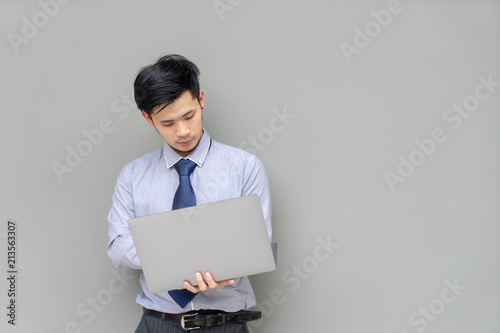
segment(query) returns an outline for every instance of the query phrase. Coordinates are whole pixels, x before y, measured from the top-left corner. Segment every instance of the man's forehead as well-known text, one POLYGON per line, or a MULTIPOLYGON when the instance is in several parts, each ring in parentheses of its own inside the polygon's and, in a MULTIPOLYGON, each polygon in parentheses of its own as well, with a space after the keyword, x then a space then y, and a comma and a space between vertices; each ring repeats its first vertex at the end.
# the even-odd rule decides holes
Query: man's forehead
POLYGON ((163 104, 159 105, 154 108, 153 109, 153 116, 157 114, 166 108, 167 105, 170 105, 166 103, 163 104))
POLYGON ((153 116, 158 114, 164 110, 169 106, 172 105, 176 105, 182 103, 190 103, 195 101, 196 99, 197 98, 192 96, 190 91, 186 90, 175 100, 173 102, 160 104, 154 108, 152 114, 153 116))

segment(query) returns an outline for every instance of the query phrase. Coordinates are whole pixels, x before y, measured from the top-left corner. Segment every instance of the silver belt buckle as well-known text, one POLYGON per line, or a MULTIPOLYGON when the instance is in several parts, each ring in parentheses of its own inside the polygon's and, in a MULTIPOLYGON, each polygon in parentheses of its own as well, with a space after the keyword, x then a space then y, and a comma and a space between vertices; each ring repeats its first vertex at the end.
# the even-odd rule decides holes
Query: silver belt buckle
POLYGON ((181 326, 185 331, 192 330, 200 329, 201 328, 200 326, 196 327, 186 328, 185 324, 188 322, 192 322, 194 321, 194 317, 199 313, 193 313, 195 314, 183 315, 181 318, 181 326))

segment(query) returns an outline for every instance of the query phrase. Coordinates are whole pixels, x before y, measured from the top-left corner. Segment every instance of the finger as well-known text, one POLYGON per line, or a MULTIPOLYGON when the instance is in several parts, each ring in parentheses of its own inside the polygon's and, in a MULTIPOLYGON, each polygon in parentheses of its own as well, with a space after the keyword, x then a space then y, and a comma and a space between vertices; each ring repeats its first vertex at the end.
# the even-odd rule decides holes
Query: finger
POLYGON ((198 271, 195 275, 195 277, 197 281, 199 290, 204 291, 208 289, 207 285, 204 280, 202 274, 199 272, 198 271))
POLYGON ((205 279, 210 288, 213 289, 218 288, 225 285, 229 284, 233 284, 235 280, 234 278, 229 279, 220 281, 215 281, 215 280, 211 274, 210 272, 206 272, 205 275, 205 279))
POLYGON ((193 293, 198 293, 200 291, 199 287, 192 286, 188 281, 184 281, 184 285, 186 289, 193 293))
POLYGON ((228 280, 218 281, 217 283, 219 287, 225 285, 229 284, 233 284, 235 280, 236 279, 226 279, 228 280))
POLYGON ((205 278, 209 287, 212 289, 214 289, 220 286, 222 286, 213 279, 213 277, 210 272, 206 272, 205 274, 205 278))

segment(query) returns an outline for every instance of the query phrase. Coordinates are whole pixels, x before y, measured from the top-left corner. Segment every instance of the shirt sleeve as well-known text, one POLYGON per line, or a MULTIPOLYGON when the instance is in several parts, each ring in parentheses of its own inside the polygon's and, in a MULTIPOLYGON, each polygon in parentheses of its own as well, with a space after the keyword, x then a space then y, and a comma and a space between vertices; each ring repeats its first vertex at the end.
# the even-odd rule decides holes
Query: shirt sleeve
POLYGON ((271 199, 270 188, 266 172, 262 163, 258 157, 252 155, 252 158, 249 158, 245 166, 242 192, 242 196, 246 196, 256 194, 259 196, 268 234, 270 242, 272 238, 271 213, 271 199))
POLYGON ((133 191, 130 180, 132 176, 130 168, 124 167, 118 177, 114 192, 112 206, 108 215, 108 220, 109 224, 107 252, 114 266, 124 269, 141 269, 141 267, 128 225, 128 220, 132 218, 136 217, 133 202, 133 191))

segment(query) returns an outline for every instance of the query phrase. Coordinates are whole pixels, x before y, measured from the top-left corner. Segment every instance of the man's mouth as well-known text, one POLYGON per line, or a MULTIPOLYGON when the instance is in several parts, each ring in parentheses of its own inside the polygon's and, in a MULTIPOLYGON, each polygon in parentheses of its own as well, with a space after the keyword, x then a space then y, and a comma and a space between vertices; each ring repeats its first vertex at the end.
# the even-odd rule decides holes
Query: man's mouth
POLYGON ((194 139, 195 138, 193 138, 183 141, 179 141, 177 142, 179 145, 186 146, 190 145, 194 139))

